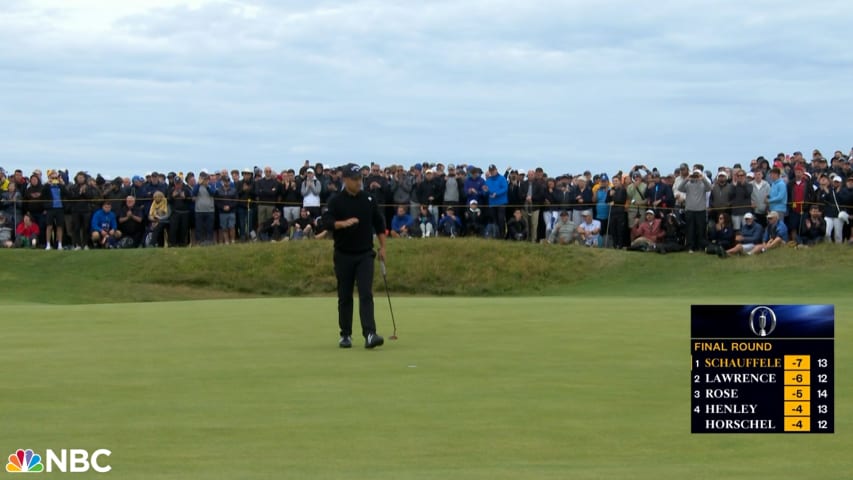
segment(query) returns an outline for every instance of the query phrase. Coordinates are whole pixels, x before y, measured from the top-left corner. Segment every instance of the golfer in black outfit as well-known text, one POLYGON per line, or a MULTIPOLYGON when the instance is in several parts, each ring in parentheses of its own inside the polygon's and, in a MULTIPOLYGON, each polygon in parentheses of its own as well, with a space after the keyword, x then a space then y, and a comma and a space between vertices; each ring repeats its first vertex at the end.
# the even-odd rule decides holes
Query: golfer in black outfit
POLYGON ((383 344, 385 340, 376 333, 372 287, 374 268, 373 234, 376 233, 380 246, 378 252, 380 260, 385 261, 385 221, 380 212, 377 198, 363 191, 360 166, 351 163, 343 167, 344 190, 329 200, 327 213, 323 217, 324 225, 334 225, 334 267, 337 279, 340 338, 339 347, 349 349, 352 345, 353 299, 354 285, 357 281, 359 294, 359 311, 366 348, 372 349, 383 344))

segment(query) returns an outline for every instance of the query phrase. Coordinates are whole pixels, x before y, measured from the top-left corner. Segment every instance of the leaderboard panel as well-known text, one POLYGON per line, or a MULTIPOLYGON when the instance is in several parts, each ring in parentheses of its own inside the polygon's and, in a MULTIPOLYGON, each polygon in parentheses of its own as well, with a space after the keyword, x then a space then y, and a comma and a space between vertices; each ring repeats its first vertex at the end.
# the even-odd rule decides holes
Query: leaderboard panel
POLYGON ((834 433, 834 305, 693 305, 691 309, 691 422, 693 433, 834 433))

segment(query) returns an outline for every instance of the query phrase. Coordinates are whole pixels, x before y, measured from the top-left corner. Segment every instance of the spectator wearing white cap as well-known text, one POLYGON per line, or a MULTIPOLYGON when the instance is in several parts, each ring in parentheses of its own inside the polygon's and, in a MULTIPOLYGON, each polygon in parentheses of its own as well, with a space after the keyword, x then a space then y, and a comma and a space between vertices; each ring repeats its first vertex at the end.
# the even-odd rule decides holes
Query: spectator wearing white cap
POLYGON ((749 254, 754 248, 758 244, 762 243, 763 239, 763 227, 756 221, 753 213, 748 212, 744 215, 741 230, 735 234, 735 245, 731 248, 727 250, 725 256, 737 254, 749 254))
POLYGON ((309 168, 305 170, 305 175, 301 182, 300 192, 303 199, 303 208, 309 211, 311 218, 317 218, 320 214, 320 207, 321 203, 320 196, 322 192, 322 183, 316 178, 314 168, 309 168))
POLYGON ((601 223, 593 218, 591 210, 588 209, 581 212, 582 220, 577 229, 580 243, 585 246, 595 248, 599 246, 600 235, 601 231, 601 223))
POLYGON ((479 203, 475 198, 468 201, 468 208, 466 208, 463 216, 464 222, 465 234, 474 237, 480 236, 483 232, 485 227, 487 217, 479 207, 479 203))
POLYGON ((645 251, 654 250, 657 244, 663 240, 665 233, 661 224, 661 220, 655 217, 655 210, 649 209, 644 212, 644 221, 635 223, 631 230, 631 241, 630 250, 640 250, 645 251))
MULTIPOLYGON (((438 213, 438 206, 441 202, 443 197, 442 190, 444 186, 442 179, 437 176, 432 168, 428 168, 425 173, 425 177, 422 182, 416 186, 416 194, 420 207, 426 206, 431 216, 436 219, 438 213)), ((421 213, 419 209, 418 215, 421 213)))
POLYGON ((759 254, 771 249, 785 245, 788 237, 787 227, 778 212, 772 210, 767 214, 768 225, 764 232, 763 243, 757 245, 750 253, 755 254, 759 254))

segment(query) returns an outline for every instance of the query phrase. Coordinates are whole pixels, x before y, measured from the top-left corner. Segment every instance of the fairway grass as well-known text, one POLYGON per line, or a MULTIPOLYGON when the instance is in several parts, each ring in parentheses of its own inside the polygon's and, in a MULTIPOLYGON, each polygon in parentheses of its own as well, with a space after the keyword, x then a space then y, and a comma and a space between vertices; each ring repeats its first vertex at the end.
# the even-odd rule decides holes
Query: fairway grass
POLYGON ((392 341, 386 301, 376 294, 377 320, 387 343, 375 351, 364 350, 356 319, 355 349, 339 350, 334 298, 244 299, 101 305, 14 305, 3 308, 0 360, 5 375, 0 390, 0 453, 4 459, 16 449, 105 448, 111 450, 109 479, 585 479, 848 479, 853 471, 850 316, 853 301, 809 298, 809 303, 836 303, 835 435, 690 435, 690 303, 755 303, 755 299, 733 297, 700 299, 607 297, 594 298, 393 298, 400 340, 392 341))

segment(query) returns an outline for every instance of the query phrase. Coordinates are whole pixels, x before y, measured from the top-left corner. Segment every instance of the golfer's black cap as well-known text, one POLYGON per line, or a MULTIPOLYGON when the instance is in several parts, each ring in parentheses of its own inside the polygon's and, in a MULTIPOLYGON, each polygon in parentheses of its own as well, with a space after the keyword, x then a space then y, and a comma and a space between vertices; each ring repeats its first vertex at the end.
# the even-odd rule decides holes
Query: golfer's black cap
POLYGON ((361 168, 363 167, 353 163, 349 163, 341 167, 342 173, 343 178, 362 178, 361 168))

